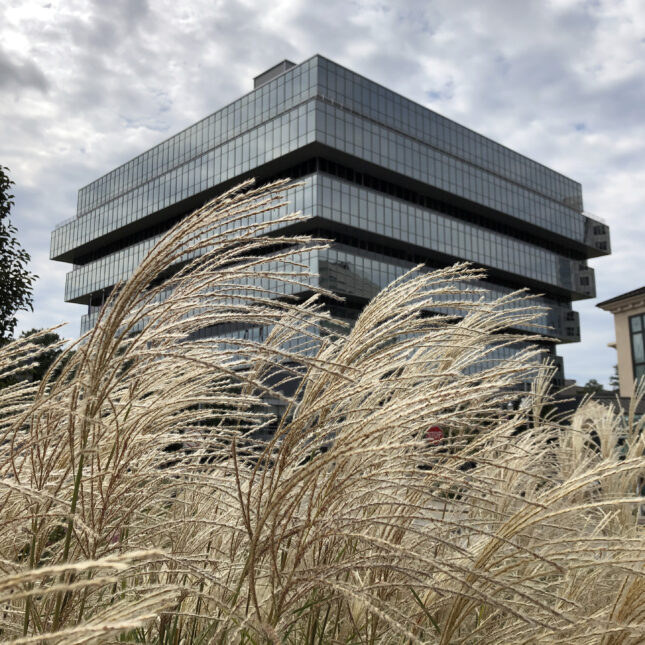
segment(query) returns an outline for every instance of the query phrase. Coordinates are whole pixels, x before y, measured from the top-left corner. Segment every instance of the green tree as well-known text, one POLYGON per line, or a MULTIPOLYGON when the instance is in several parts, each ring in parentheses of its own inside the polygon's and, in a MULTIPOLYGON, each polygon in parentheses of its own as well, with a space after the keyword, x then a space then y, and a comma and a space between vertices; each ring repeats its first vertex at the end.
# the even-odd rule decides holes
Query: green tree
POLYGON ((603 385, 595 379, 590 379, 583 387, 584 391, 591 394, 597 393, 603 390, 603 385))
MULTIPOLYGON (((58 345, 63 339, 56 332, 51 332, 40 336, 32 340, 35 344, 49 349, 39 354, 35 365, 31 367, 25 375, 27 379, 32 381, 41 380, 51 365, 62 352, 62 348, 58 345)), ((28 338, 38 333, 43 330, 37 329, 32 329, 22 333, 20 338, 28 338)))
MULTIPOLYGON (((34 361, 28 368, 26 364, 24 369, 8 378, 0 379, 0 389, 22 381, 40 381, 45 375, 47 371, 63 351, 60 345, 63 340, 59 334, 55 332, 43 333, 43 329, 32 329, 22 332, 20 339, 29 339, 36 345, 43 348, 34 361)), ((54 376, 58 375, 71 356, 71 353, 54 372, 54 376)), ((11 340, 11 338, 0 339, 0 347, 11 340)))
POLYGON ((10 191, 14 183, 7 174, 8 168, 0 166, 0 340, 6 340, 11 337, 17 323, 16 313, 21 310, 33 309, 33 282, 37 277, 28 270, 30 256, 21 246, 16 238, 17 228, 10 223, 9 218, 11 208, 14 204, 14 196, 10 191))
POLYGON ((614 365, 614 370, 609 380, 609 384, 610 388, 613 392, 619 392, 619 380, 618 369, 617 365, 614 365))

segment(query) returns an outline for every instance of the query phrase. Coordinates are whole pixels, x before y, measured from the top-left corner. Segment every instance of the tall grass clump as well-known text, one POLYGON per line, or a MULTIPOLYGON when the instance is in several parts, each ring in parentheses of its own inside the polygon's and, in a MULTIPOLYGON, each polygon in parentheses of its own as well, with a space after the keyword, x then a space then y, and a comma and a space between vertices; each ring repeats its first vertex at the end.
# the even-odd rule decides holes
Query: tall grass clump
POLYGON ((256 189, 246 185, 217 198, 178 224, 113 293, 92 330, 64 352, 40 384, 12 379, 41 351, 29 338, 2 348, 0 378, 15 383, 0 390, 0 637, 19 643, 143 642, 148 643, 575 643, 632 644, 645 642, 645 536, 637 521, 638 487, 644 472, 642 422, 588 400, 569 420, 558 419, 549 404, 548 367, 541 367, 539 350, 523 347, 509 359, 488 360, 523 339, 507 331, 537 319, 531 300, 518 293, 490 303, 463 288, 483 274, 463 264, 435 272, 412 270, 373 298, 351 329, 330 318, 323 305, 334 295, 315 287, 307 263, 325 244, 304 236, 280 237, 277 230, 303 218, 286 210, 287 183, 256 189), (460 318, 426 314, 440 303, 460 312, 460 318), (432 443, 424 435, 431 424, 444 428, 444 439, 432 443), (204 329, 227 331, 227 339, 205 338, 204 329))

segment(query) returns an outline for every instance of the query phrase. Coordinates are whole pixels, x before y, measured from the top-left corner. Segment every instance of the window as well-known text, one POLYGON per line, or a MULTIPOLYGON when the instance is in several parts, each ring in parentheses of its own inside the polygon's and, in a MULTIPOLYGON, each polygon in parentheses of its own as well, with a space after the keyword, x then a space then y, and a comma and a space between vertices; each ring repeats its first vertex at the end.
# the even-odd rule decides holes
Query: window
POLYGON ((638 314, 629 318, 631 344, 634 378, 638 379, 645 376, 645 314, 638 314))

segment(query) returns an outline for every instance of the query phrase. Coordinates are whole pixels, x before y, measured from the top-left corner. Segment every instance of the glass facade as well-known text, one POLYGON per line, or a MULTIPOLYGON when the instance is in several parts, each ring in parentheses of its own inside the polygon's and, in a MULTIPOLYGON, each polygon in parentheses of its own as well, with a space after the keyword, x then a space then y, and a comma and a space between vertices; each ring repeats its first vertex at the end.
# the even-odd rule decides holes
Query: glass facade
MULTIPOLYGON (((399 278, 417 265, 413 263, 382 256, 336 243, 328 250, 318 252, 318 270, 320 286, 345 296, 354 296, 369 300, 394 280, 399 278)), ((567 337, 566 322, 571 310, 554 300, 544 296, 539 296, 532 299, 532 304, 543 309, 541 316, 531 325, 517 325, 519 330, 538 332, 544 335, 562 338, 567 337)), ((489 302, 512 293, 513 289, 481 281, 470 281, 458 285, 462 292, 458 297, 468 301, 482 300, 489 302)), ((455 314, 455 309, 444 306, 441 302, 454 298, 454 295, 437 296, 436 306, 431 309, 432 313, 455 314)), ((521 305, 510 303, 506 307, 510 309, 521 305)))
MULTIPOLYGON (((82 265, 78 265, 66 275, 65 301, 85 303, 89 295, 110 288, 118 282, 129 278, 141 261, 163 234, 158 234, 139 242, 134 242, 123 249, 82 265)), ((290 209, 311 213, 314 207, 314 187, 310 178, 304 185, 293 188, 289 193, 290 209)), ((260 222, 269 222, 276 212, 269 214, 263 212, 252 218, 241 218, 237 225, 242 226, 260 222)), ((263 232, 270 232, 278 229, 278 225, 268 225, 263 232)), ((282 214, 288 214, 285 206, 282 214)))
MULTIPOLYGON (((149 182, 151 178, 162 175, 181 166, 226 143, 255 130, 260 125, 266 126, 260 132, 265 140, 275 135, 276 144, 268 147, 280 149, 297 136, 297 127, 303 134, 306 128, 304 122, 297 123, 293 115, 287 120, 275 121, 276 117, 281 116, 315 96, 317 84, 317 59, 313 58, 269 83, 253 91, 109 173, 79 191, 77 215, 82 215, 124 193, 149 182), (287 132, 281 131, 286 126, 287 132)), ((224 166, 237 174, 242 171, 234 158, 225 162, 224 166)), ((239 139, 233 147, 234 154, 244 147, 245 140, 239 139)), ((262 150, 255 154, 261 158, 262 150)))
POLYGON ((578 211, 582 211, 582 190, 580 184, 554 171, 452 121, 390 90, 328 60, 319 58, 318 93, 327 100, 373 121, 387 124, 392 131, 397 131, 443 152, 542 194, 546 197, 563 203, 578 211))
MULTIPOLYGON (((65 223, 52 233, 51 257, 55 258, 91 241, 196 195, 268 162, 273 161, 312 142, 315 133, 313 103, 299 106, 261 125, 198 156, 155 175, 154 170, 148 178, 121 192, 107 184, 105 189, 93 188, 82 201, 88 205, 81 211, 79 195, 79 215, 74 219, 65 223)), ((165 167, 168 162, 161 161, 152 168, 165 167)), ((132 172, 140 173, 138 165, 132 172)), ((163 159, 161 152, 155 159, 163 159)))
MULTIPOLYGON (((262 326, 244 329, 231 330, 223 328, 211 328, 202 330, 202 337, 212 339, 216 342, 221 343, 221 350, 234 351, 240 346, 234 341, 247 341, 262 342, 272 330, 270 326, 262 326)), ((485 369, 494 370, 502 362, 517 356, 518 352, 534 349, 529 343, 519 340, 511 345, 500 345, 489 348, 486 356, 473 365, 467 367, 463 372, 473 374, 485 369)), ((297 349, 302 355, 314 355, 319 346, 314 337, 304 340, 300 338, 291 338, 279 346, 285 351, 297 349)), ((551 353, 545 348, 532 358, 537 369, 540 358, 545 358, 551 353)), ((312 336, 318 331, 313 329, 311 331, 312 336)), ((346 321, 351 323, 356 319, 346 321)))
POLYGON ((57 228, 52 235, 51 258, 57 257, 92 240, 295 151, 311 143, 318 142, 504 214, 580 242, 587 243, 580 184, 424 108, 321 57, 314 57, 109 173, 79 191, 77 217, 57 228), (339 88, 345 88, 344 99, 339 88))
POLYGON ((542 283, 545 287, 554 286, 570 292, 582 292, 579 288, 578 268, 580 263, 542 248, 432 210, 414 206, 403 201, 326 176, 320 175, 317 181, 318 196, 315 214, 327 220, 339 222, 353 227, 424 248, 433 253, 440 253, 452 258, 472 261, 478 265, 496 269, 542 283))
POLYGON ((303 186, 292 190, 291 207, 314 216, 316 225, 337 240, 330 250, 310 257, 312 271, 320 271, 320 286, 364 300, 419 261, 435 267, 463 259, 490 270, 490 278, 481 286, 491 290, 489 298, 528 284, 546 309, 540 323, 549 327, 547 334, 566 341, 579 340, 579 323, 570 300, 594 295, 594 275, 586 259, 610 252, 608 227, 584 214, 580 184, 322 57, 316 56, 297 66, 283 65, 281 74, 267 74, 268 82, 79 190, 76 216, 56 227, 51 239, 51 257, 75 264, 67 277, 65 299, 89 305, 81 327, 87 330, 95 321, 101 302, 115 284, 129 277, 165 230, 191 208, 243 176, 255 175, 261 182, 308 162, 303 186))
MULTIPOLYGON (((393 281, 401 277, 416 266, 413 262, 397 259, 338 243, 334 243, 328 250, 294 253, 293 260, 306 268, 306 274, 312 274, 317 277, 303 274, 297 285, 292 282, 285 283, 276 278, 254 281, 254 295, 262 297, 278 294, 287 295, 300 294, 305 295, 314 284, 344 297, 349 296, 366 302, 393 281)), ((118 281, 127 279, 155 242, 151 241, 140 245, 140 254, 128 254, 126 258, 120 253, 105 266, 96 266, 94 274, 99 282, 92 284, 82 283, 76 287, 78 293, 106 291, 118 281), (114 275, 113 271, 123 271, 118 275, 114 275), (108 279, 103 276, 114 276, 108 279)), ((532 325, 517 325, 518 329, 535 332, 557 338, 567 338, 566 323, 571 310, 557 301, 544 296, 532 298, 532 304, 544 310, 532 325)), ((457 286, 463 291, 459 297, 467 301, 483 300, 488 302, 511 293, 513 289, 480 281, 471 281, 457 286)), ((279 272, 285 264, 268 259, 255 267, 252 271, 279 272)), ((445 314, 456 314, 455 308, 446 308, 439 296, 435 305, 429 312, 445 314)), ((234 295, 244 297, 250 294, 244 290, 243 280, 234 295)), ((67 301, 74 298, 68 281, 67 301)), ((507 309, 521 305, 508 304, 507 309)), ((454 299, 452 295, 443 300, 454 299)), ((343 317, 351 318, 349 313, 343 317)), ((93 306, 96 311, 101 307, 93 306)))
MULTIPOLYGON (((277 117, 314 98, 321 117, 319 131, 324 137, 335 137, 337 144, 347 140, 367 152, 382 152, 409 171, 420 168, 426 163, 410 142, 415 141, 531 190, 578 212, 582 212, 582 193, 580 184, 491 140, 486 138, 332 62, 317 56, 290 70, 102 177, 79 191, 77 212, 80 216, 165 174, 200 158, 208 152, 244 135, 249 139, 258 126, 272 124, 268 131, 260 129, 254 136, 265 143, 265 150, 275 149, 273 137, 280 148, 313 128, 311 123, 305 124, 300 110, 296 126, 293 114, 288 121, 274 121, 277 117), (366 123, 385 124, 390 134, 383 137, 383 131, 366 129, 366 123), (340 112, 361 116, 364 120, 339 122, 340 112), (397 149, 396 133, 409 138, 397 149)), ((242 138, 235 142, 233 152, 241 154, 239 160, 227 158, 225 166, 237 174, 243 171, 243 158, 262 160, 263 149, 245 145, 250 142, 242 138)), ((447 157, 437 157, 439 179, 445 172, 450 182, 451 166, 447 157)), ((195 168, 183 168, 186 173, 194 172, 195 168)), ((315 108, 311 102, 309 112, 315 108)))
MULTIPOLYGON (((289 195, 292 207, 316 217, 419 247, 433 254, 440 254, 454 260, 468 260, 478 265, 516 275, 543 284, 545 288, 554 287, 568 292, 585 295, 580 283, 579 262, 546 249, 429 209, 419 207, 405 202, 321 173, 304 178, 305 185, 293 189, 289 195)), ((111 287, 117 282, 128 278, 160 236, 160 234, 102 258, 77 267, 67 275, 65 297, 67 301, 83 302, 83 296, 111 287)), ((263 213, 253 220, 264 221, 267 215, 263 213)))
POLYGON ((476 166, 462 158, 456 157, 421 141, 413 139, 382 124, 348 112, 337 106, 319 102, 319 110, 316 114, 316 140, 356 157, 419 181, 446 192, 579 242, 584 242, 584 215, 560 201, 554 200, 498 175, 485 166, 476 166))

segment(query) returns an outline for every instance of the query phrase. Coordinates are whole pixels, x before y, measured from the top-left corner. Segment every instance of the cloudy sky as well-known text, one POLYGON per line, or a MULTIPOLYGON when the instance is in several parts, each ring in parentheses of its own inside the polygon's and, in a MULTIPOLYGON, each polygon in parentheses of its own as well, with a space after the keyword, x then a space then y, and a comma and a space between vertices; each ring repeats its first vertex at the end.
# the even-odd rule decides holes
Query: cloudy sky
POLYGON ((32 255, 34 271, 40 276, 35 290, 35 312, 20 315, 20 330, 71 321, 64 334, 76 336, 83 307, 63 303, 65 265, 48 260, 50 231, 56 223, 74 215, 78 188, 250 90, 253 77, 284 58, 299 62, 317 52, 583 183, 586 210, 607 220, 611 227, 613 256, 590 261, 596 270, 598 299, 573 303, 581 315, 582 343, 560 347, 568 377, 584 382, 592 377, 606 383, 615 362, 615 351, 606 347, 614 338, 612 317, 596 308, 595 303, 645 284, 642 258, 645 251, 645 5, 642 0, 351 0, 209 0, 4 0, 0 5, 0 164, 10 167, 17 197, 13 215, 23 245, 32 255))

